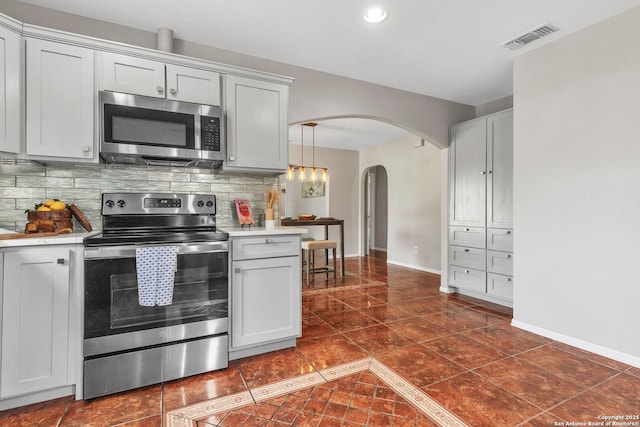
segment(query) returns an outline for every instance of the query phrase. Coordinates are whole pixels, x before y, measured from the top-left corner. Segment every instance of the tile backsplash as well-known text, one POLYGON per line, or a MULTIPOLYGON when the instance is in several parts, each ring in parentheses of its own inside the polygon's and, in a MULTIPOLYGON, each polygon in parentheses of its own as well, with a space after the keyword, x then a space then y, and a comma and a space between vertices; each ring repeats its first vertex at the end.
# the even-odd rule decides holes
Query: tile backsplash
MULTIPOLYGON (((266 204, 266 193, 270 190, 278 188, 278 177, 248 174, 221 174, 208 169, 186 168, 174 168, 159 166, 142 166, 107 164, 92 165, 72 164, 43 165, 28 161, 9 159, 0 159, 0 227, 22 232, 27 221, 25 210, 33 209, 34 205, 48 199, 59 199, 65 202, 75 204, 88 218, 94 229, 101 229, 101 193, 106 192, 169 192, 195 194, 215 194, 217 199, 217 226, 222 227, 238 226, 238 222, 232 200, 240 198, 249 200, 256 220, 260 226, 266 204)), ((74 223, 74 230, 83 230, 79 223, 74 223)))

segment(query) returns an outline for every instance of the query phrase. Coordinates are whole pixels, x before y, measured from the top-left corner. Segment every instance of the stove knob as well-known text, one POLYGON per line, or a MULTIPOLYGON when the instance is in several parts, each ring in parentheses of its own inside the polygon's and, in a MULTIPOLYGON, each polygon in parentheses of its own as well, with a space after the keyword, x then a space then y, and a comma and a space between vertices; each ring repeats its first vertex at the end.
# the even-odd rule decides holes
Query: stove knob
POLYGON ((108 208, 112 208, 115 204, 113 200, 107 200, 105 203, 105 204, 108 208))
POLYGON ((204 202, 201 200, 200 200, 197 202, 197 206, 201 208, 204 206, 204 202))
POLYGON ((209 202, 208 200, 206 204, 209 208, 213 207, 214 204, 213 201, 209 200, 209 202))
POLYGON ((123 208, 126 204, 127 203, 123 200, 118 200, 117 205, 118 207, 123 208))

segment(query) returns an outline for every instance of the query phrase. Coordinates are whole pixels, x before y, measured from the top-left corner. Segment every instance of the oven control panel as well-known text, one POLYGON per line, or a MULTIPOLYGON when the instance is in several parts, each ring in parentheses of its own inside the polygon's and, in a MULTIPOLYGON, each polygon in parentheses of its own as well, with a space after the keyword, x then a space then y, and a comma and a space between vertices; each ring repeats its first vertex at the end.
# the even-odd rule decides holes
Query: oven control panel
POLYGON ((215 195, 203 195, 152 193, 103 193, 102 198, 102 215, 119 215, 156 214, 160 215, 165 214, 171 214, 176 215, 201 214, 216 215, 216 199, 215 195))
POLYGON ((143 204, 145 208, 178 208, 182 207, 182 199, 178 198, 144 198, 143 204))

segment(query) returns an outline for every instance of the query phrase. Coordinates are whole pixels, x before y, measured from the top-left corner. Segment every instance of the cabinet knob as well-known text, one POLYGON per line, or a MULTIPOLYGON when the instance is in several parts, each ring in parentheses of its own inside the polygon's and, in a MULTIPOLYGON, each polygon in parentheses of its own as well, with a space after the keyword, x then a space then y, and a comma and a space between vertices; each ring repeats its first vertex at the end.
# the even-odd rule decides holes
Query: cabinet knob
POLYGON ((464 273, 469 273, 469 270, 466 270, 465 268, 464 273))
POLYGON ((274 242, 273 241, 272 239, 266 239, 266 244, 270 244, 274 242))
POLYGON ((489 170, 488 173, 491 174, 492 174, 492 170, 489 170))
POLYGON ((235 160, 235 156, 230 156, 229 159, 230 161, 234 161, 235 160))
POLYGON ((177 90, 173 88, 171 88, 170 91, 171 95, 176 96, 177 94, 177 90))
POLYGON ((511 233, 510 229, 509 231, 508 229, 506 232, 507 235, 510 235, 511 233))
POLYGON ((64 265, 65 263, 65 259, 63 258, 58 258, 57 260, 57 264, 59 264, 64 265))
POLYGON ((508 259, 512 258, 511 257, 511 254, 506 254, 505 258, 506 257, 508 259))
POLYGON ((469 228, 465 228, 464 231, 470 231, 470 229, 469 228))
POLYGON ((241 273, 241 269, 239 268, 235 268, 234 271, 236 273, 241 273))
POLYGON ((157 86, 157 89, 158 93, 162 94, 164 91, 164 87, 160 86, 157 86))
POLYGON ((90 152, 91 151, 91 147, 87 145, 86 145, 82 147, 82 151, 86 153, 90 152))
POLYGON ((486 171, 481 171, 480 173, 481 175, 485 175, 486 173, 486 171))

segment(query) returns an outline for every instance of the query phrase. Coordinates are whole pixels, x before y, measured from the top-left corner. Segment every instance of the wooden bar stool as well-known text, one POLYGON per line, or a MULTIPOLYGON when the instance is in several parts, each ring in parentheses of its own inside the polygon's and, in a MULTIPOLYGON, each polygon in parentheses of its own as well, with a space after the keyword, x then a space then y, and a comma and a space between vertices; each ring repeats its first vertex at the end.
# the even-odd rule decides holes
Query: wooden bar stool
POLYGON ((310 273, 324 272, 327 280, 329 279, 329 272, 333 271, 334 283, 336 280, 336 251, 337 245, 335 241, 327 240, 309 240, 307 241, 302 241, 301 245, 304 257, 307 283, 308 286, 310 282, 310 273), (325 250, 325 267, 315 267, 314 250, 325 250), (332 249, 333 261, 333 268, 329 267, 328 253, 328 249, 332 249))

